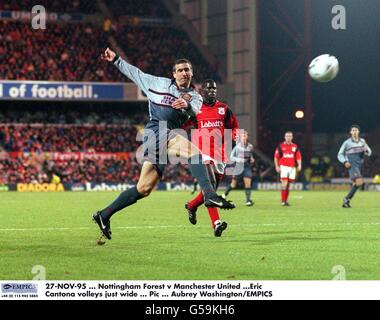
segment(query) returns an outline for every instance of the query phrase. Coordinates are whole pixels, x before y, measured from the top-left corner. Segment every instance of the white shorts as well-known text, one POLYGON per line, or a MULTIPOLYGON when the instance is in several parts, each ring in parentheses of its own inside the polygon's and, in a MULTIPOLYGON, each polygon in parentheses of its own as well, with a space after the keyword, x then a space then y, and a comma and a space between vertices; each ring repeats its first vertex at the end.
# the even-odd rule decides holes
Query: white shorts
POLYGON ((296 177, 296 168, 294 167, 282 166, 281 164, 280 169, 280 174, 281 180, 288 180, 291 182, 295 181, 296 177))

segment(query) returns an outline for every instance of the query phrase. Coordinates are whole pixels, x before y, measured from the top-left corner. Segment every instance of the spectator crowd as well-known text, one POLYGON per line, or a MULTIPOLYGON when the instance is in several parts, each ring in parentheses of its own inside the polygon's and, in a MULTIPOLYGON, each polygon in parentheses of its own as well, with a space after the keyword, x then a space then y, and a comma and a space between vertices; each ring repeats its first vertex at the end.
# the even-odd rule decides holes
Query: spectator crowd
POLYGON ((90 81, 113 82, 125 81, 125 77, 112 65, 100 60, 100 55, 108 45, 108 39, 100 27, 89 24, 62 24, 50 23, 47 29, 32 29, 29 23, 4 21, 0 20, 0 79, 9 80, 34 80, 57 81, 90 81))
POLYGON ((38 153, 47 152, 129 152, 137 149, 140 142, 136 141, 137 131, 136 127, 132 126, 104 125, 40 125, 0 125, 0 129, 3 133, 3 147, 5 151, 10 152, 38 153))
MULTIPOLYGON (((129 0, 124 1, 108 0, 106 4, 117 19, 112 21, 109 17, 104 17, 105 23, 86 22, 74 23, 60 23, 50 22, 46 29, 32 29, 28 21, 16 21, 0 20, 0 80, 81 81, 110 82, 124 82, 129 80, 120 73, 114 66, 101 60, 100 56, 106 47, 112 47, 111 36, 123 50, 128 61, 140 68, 145 72, 160 76, 166 76, 171 77, 171 66, 176 59, 186 57, 193 62, 196 76, 200 80, 210 77, 219 80, 216 70, 216 66, 210 66, 185 32, 170 23, 147 25, 138 18, 129 23, 120 23, 116 17, 123 15, 128 15, 146 17, 166 18, 171 16, 160 2, 155 0, 143 0, 139 1, 129 0)), ((44 0, 37 3, 46 6, 48 12, 73 12, 92 13, 97 12, 96 1, 83 0, 67 1, 56 1, 44 0)), ((31 0, 0 2, 0 10, 24 10, 29 11, 36 2, 31 0)))

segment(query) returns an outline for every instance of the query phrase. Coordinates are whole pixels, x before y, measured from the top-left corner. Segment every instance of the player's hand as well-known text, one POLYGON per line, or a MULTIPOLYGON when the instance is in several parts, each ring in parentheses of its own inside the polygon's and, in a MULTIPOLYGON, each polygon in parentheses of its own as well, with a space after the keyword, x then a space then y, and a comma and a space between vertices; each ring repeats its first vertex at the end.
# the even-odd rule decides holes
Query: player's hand
POLYGON ((173 108, 178 110, 183 109, 188 109, 188 105, 189 106, 187 101, 182 98, 179 98, 175 100, 172 105, 173 108))
POLYGON ((348 162, 344 162, 346 163, 344 164, 347 169, 351 168, 352 165, 348 162))
POLYGON ((101 56, 101 59, 104 60, 111 62, 116 57, 116 53, 110 49, 108 47, 101 56))
POLYGON ((302 169, 302 166, 300 165, 298 165, 297 170, 299 173, 302 169))
POLYGON ((278 166, 276 166, 275 169, 277 173, 280 173, 280 167, 278 166))

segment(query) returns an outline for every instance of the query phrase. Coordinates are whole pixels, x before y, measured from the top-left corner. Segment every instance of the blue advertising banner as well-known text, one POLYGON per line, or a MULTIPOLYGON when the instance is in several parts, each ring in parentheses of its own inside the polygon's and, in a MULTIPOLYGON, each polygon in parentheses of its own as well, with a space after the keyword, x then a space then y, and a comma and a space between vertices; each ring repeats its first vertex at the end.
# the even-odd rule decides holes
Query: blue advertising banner
POLYGON ((75 82, 55 82, 33 81, 0 81, 0 100, 68 100, 91 101, 125 101, 124 90, 125 85, 122 83, 97 83, 75 82))

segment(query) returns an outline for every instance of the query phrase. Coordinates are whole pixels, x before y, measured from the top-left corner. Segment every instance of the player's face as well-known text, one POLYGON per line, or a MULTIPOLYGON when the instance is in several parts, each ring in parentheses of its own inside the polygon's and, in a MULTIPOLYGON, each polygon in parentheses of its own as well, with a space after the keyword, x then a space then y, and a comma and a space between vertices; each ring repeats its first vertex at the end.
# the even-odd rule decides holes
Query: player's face
POLYGON ((193 76, 192 66, 188 63, 183 63, 181 64, 177 64, 175 67, 175 71, 173 72, 173 76, 178 86, 178 87, 187 88, 189 87, 193 76))
POLYGON ((350 132, 352 137, 352 138, 357 139, 358 139, 360 132, 358 128, 352 128, 350 132))
POLYGON ((291 133, 286 133, 285 135, 285 139, 286 143, 290 144, 291 143, 292 143, 293 138, 293 134, 291 133))
POLYGON ((208 100, 214 100, 216 99, 217 91, 217 86, 215 82, 208 82, 204 88, 203 87, 203 91, 204 97, 208 100))
POLYGON ((245 132, 240 135, 240 139, 243 144, 247 144, 248 140, 248 134, 245 132))

